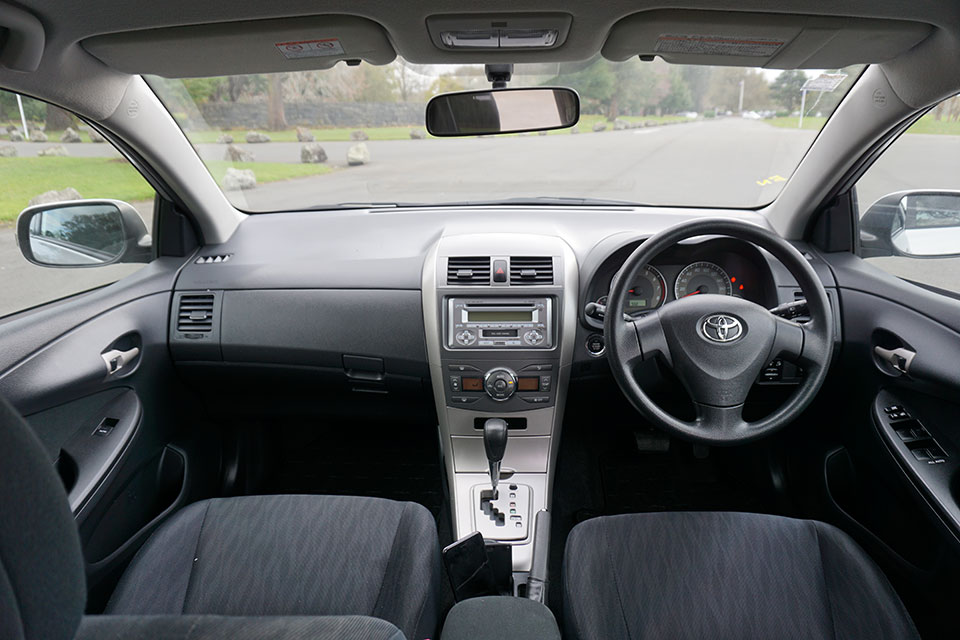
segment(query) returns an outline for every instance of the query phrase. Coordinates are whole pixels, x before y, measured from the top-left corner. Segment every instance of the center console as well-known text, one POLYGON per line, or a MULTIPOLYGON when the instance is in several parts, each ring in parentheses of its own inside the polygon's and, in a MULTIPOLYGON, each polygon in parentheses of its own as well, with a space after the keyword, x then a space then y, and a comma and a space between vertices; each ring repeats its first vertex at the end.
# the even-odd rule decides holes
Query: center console
POLYGON ((564 400, 572 360, 577 312, 578 266, 571 248, 560 238, 537 234, 491 233, 443 236, 429 251, 423 270, 422 294, 427 346, 445 466, 450 489, 456 539, 479 530, 485 539, 511 544, 514 572, 530 572, 537 512, 548 509, 564 400), (490 465, 484 447, 484 426, 492 417, 506 421, 509 436, 500 466, 499 490, 491 491, 490 465))

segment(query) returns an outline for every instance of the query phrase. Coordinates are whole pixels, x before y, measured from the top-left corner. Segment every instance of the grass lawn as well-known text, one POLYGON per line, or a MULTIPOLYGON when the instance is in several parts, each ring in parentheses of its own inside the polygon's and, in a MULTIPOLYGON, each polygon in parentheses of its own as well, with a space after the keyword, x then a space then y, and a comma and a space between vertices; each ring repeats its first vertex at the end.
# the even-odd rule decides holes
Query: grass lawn
MULTIPOLYGON (((786 117, 778 117, 762 120, 766 123, 781 128, 790 128, 797 129, 798 125, 799 117, 788 116, 786 117)), ((802 129, 807 130, 815 130, 819 131, 824 125, 827 119, 826 117, 806 116, 803 120, 803 124, 802 129)))
MULTIPOLYGON (((925 114, 905 132, 910 134, 960 135, 960 122, 951 122, 944 119, 936 121, 933 114, 925 114)), ((779 117, 763 121, 776 127, 789 128, 797 128, 798 117, 779 117)), ((826 121, 827 117, 805 117, 803 123, 803 129, 820 130, 826 121)))
MULTIPOLYGON (((0 221, 14 220, 32 197, 49 190, 73 187, 85 198, 108 198, 131 202, 152 199, 154 192, 148 183, 125 160, 105 158, 39 157, 0 158, 0 221)), ((324 164, 240 163, 234 165, 224 161, 212 163, 211 170, 218 181, 222 178, 228 166, 246 169, 253 169, 259 182, 270 182, 330 172, 332 168, 324 164)))
MULTIPOLYGON (((412 126, 395 126, 393 127, 378 127, 362 128, 367 134, 371 140, 403 140, 410 139, 409 133, 411 129, 424 127, 412 126)), ((229 133, 234 139, 234 143, 245 143, 245 136, 249 129, 222 131, 213 130, 189 132, 186 136, 194 143, 215 143, 222 133, 229 133)), ((354 127, 352 128, 332 128, 310 129, 317 141, 350 141, 350 133, 361 128, 354 127)), ((295 127, 284 131, 260 131, 267 134, 273 142, 297 142, 295 127)))
MULTIPOLYGON (((63 144, 69 148, 70 143, 61 143, 60 138, 63 133, 62 129, 61 131, 44 131, 48 138, 47 142, 37 142, 38 145, 63 144)), ((8 138, 5 131, 7 124, 13 124, 20 129, 20 122, 12 122, 10 123, 0 123, 0 143, 7 141, 8 138)), ((90 142, 88 132, 75 129, 81 138, 82 142, 90 142)), ((36 142, 32 140, 29 142, 36 142)))
MULTIPOLYGON (((408 126, 332 128, 313 128, 309 129, 318 142, 343 142, 350 141, 350 133, 357 130, 365 131, 371 141, 408 140, 411 129, 425 129, 420 125, 410 125, 408 126)), ((222 133, 229 133, 234 139, 234 143, 245 143, 246 129, 223 131, 213 130, 189 132, 186 136, 194 143, 215 143, 222 133)), ((688 121, 684 116, 669 115, 667 116, 624 116, 620 118, 629 122, 655 122, 659 124, 688 121)), ((281 131, 263 131, 275 142, 297 142, 295 127, 281 131)), ((581 132, 590 132, 595 122, 606 121, 605 117, 599 115, 585 114, 580 117, 579 127, 581 132)), ((570 133, 569 128, 548 132, 553 135, 570 133)), ((608 130, 612 130, 612 123, 608 123, 608 130)))

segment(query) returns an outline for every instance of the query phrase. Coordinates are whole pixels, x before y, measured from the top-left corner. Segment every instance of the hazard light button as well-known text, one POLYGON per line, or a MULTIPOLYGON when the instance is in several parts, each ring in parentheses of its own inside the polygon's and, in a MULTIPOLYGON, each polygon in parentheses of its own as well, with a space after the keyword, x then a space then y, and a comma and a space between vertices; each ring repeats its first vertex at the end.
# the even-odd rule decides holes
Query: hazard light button
POLYGON ((496 283, 502 283, 507 282, 507 273, 508 269, 506 260, 493 260, 493 281, 496 283))

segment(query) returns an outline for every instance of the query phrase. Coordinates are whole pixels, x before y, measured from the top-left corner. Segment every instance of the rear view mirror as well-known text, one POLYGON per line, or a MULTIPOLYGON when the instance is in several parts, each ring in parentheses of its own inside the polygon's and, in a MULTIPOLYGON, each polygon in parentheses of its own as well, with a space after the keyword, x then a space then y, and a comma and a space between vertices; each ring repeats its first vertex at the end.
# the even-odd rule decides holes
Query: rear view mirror
POLYGON ((24 257, 35 265, 54 267, 92 267, 118 263, 150 262, 152 252, 152 240, 139 213, 128 203, 110 200, 79 200, 37 205, 22 211, 17 220, 17 242, 24 257))
POLYGON ((868 209, 860 221, 861 253, 864 257, 883 256, 903 256, 921 258, 950 257, 960 255, 960 191, 901 191, 883 197, 868 209))
POLYGON ((442 94, 431 99, 426 108, 426 128, 430 134, 441 137, 530 132, 571 127, 578 122, 580 109, 579 95, 573 90, 566 88, 511 88, 442 94))

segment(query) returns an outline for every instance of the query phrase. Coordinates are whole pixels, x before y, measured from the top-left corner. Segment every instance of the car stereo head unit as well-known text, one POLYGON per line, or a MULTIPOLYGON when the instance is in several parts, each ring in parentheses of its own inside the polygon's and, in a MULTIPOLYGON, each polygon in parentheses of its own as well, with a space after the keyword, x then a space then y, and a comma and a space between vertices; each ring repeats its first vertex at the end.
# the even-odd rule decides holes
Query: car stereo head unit
POLYGON ((483 298, 479 299, 449 298, 446 305, 447 347, 451 349, 549 349, 553 347, 552 298, 483 298))

